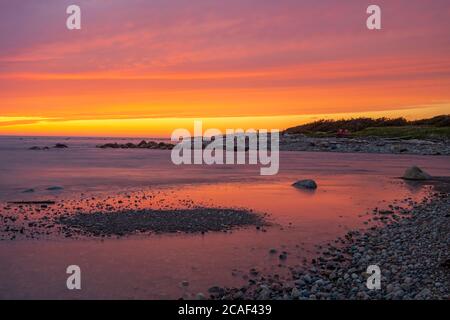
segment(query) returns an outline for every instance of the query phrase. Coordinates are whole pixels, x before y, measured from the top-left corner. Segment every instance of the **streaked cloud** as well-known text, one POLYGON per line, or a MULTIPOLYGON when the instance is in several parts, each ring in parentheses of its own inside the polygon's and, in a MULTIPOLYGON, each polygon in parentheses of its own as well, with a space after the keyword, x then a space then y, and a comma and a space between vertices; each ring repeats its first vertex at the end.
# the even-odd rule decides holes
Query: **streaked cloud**
MULTIPOLYGON (((450 100, 450 7, 447 0, 378 0, 383 10, 383 31, 369 32, 365 25, 367 3, 357 0, 342 1, 334 0, 311 1, 283 0, 212 1, 208 0, 113 0, 77 0, 82 9, 83 27, 82 31, 68 31, 65 27, 65 7, 72 2, 64 0, 21 1, 5 0, 0 11, 0 116, 56 119, 60 121, 76 119, 96 119, 108 121, 117 116, 123 119, 212 117, 317 115, 380 112, 398 114, 398 110, 416 110, 414 106, 434 106, 441 112, 450 100)), ((23 119, 22 125, 38 124, 31 119, 23 119)))

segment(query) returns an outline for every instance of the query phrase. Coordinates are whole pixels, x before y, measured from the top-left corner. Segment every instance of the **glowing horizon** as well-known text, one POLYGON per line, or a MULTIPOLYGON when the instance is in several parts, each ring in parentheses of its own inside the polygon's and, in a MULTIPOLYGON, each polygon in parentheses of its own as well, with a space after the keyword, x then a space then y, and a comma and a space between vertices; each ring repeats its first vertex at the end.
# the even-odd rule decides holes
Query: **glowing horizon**
MULTIPOLYGON (((277 129, 281 131, 290 127, 321 119, 346 119, 358 117, 370 117, 375 118, 388 116, 385 111, 376 112, 353 113, 318 115, 301 115, 245 117, 226 117, 204 118, 199 117, 173 118, 116 119, 88 120, 68 120, 37 118, 16 118, 0 117, 0 128, 3 128, 3 135, 20 136, 57 136, 80 137, 143 137, 169 138, 172 131, 178 128, 185 128, 192 131, 195 120, 202 120, 205 129, 210 128, 216 128, 223 131, 230 128, 251 129, 277 129), (47 129, 44 133, 39 128, 47 129), (21 131, 17 135, 17 129, 21 131)), ((450 105, 398 110, 389 110, 389 116, 397 117, 403 117, 409 120, 414 120, 434 117, 442 108, 449 109, 450 105)))
POLYGON ((25 1, 2 4, 0 15, 0 29, 3 33, 0 45, 0 135, 125 136, 169 136, 172 130, 179 127, 191 128, 193 119, 203 119, 207 126, 223 129, 229 127, 281 129, 321 118, 330 119, 360 116, 404 117, 415 119, 450 113, 450 12, 445 0, 437 0, 432 3, 422 0, 377 1, 383 10, 383 30, 370 32, 365 26, 367 4, 357 0, 345 1, 324 0, 319 3, 295 0, 271 1, 243 1, 232 0, 222 3, 204 0, 190 1, 179 0, 77 1, 82 9, 83 22, 81 31, 68 31, 65 27, 65 9, 72 1, 25 1))

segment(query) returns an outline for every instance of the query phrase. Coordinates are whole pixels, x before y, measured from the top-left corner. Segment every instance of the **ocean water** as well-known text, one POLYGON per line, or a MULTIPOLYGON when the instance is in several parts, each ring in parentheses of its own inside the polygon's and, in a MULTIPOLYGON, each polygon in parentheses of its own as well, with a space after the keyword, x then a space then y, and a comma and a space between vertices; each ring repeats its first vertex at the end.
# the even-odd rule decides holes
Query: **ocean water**
POLYGON ((442 156, 435 157, 400 155, 280 152, 280 173, 275 176, 259 176, 259 166, 205 166, 176 166, 171 163, 169 150, 99 149, 94 145, 109 142, 138 142, 142 139, 92 138, 61 138, 0 137, 0 209, 9 201, 53 200, 71 205, 83 204, 86 199, 94 197, 99 203, 144 194, 158 195, 150 201, 142 201, 134 205, 139 208, 158 206, 181 206, 187 202, 202 206, 240 207, 267 214, 272 225, 262 230, 252 227, 236 230, 230 233, 208 233, 204 235, 188 235, 184 234, 133 236, 116 239, 67 239, 56 234, 37 239, 0 240, 0 299, 25 298, 98 299, 102 298, 171 299, 203 293, 211 286, 238 286, 246 283, 248 270, 253 267, 264 273, 287 275, 289 267, 298 266, 315 256, 318 250, 317 246, 325 244, 355 228, 365 228, 369 212, 375 207, 382 208, 393 202, 409 198, 421 201, 428 189, 398 179, 406 168, 417 164, 433 175, 449 175, 450 158, 442 156), (66 288, 66 267, 73 264, 80 265, 82 272, 82 290, 72 292, 66 288), (315 179, 320 187, 314 193, 295 189, 291 185, 296 179, 315 179), (28 150, 33 146, 51 146, 57 143, 67 144, 70 148, 39 151, 28 150), (288 260, 280 261, 277 255, 268 254, 271 247, 288 253, 288 260), (46 190, 53 186, 63 187, 58 191, 46 190), (180 286, 181 281, 189 281, 189 287, 180 286), (28 189, 34 189, 33 193, 23 193, 28 189))

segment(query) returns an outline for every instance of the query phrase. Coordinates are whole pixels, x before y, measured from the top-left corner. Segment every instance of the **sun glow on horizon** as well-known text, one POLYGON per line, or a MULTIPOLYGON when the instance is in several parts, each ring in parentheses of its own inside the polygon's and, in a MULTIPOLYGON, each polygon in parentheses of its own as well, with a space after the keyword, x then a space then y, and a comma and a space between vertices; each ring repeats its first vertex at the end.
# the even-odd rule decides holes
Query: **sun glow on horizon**
POLYGON ((165 118, 93 119, 68 120, 52 118, 12 117, 0 117, 0 135, 33 136, 67 136, 108 137, 152 137, 169 138, 173 130, 180 128, 192 129, 195 120, 202 120, 205 129, 210 128, 216 128, 223 131, 230 128, 253 129, 276 129, 283 130, 290 127, 321 119, 344 119, 360 117, 388 117, 392 118, 399 117, 404 117, 409 120, 431 117, 439 114, 443 114, 450 109, 450 104, 436 106, 396 110, 353 113, 323 114, 293 115, 226 117, 191 117, 179 118, 169 117, 165 118))
POLYGON ((379 5, 389 14, 383 15, 383 29, 375 32, 367 30, 365 22, 367 5, 358 0, 337 1, 248 1, 228 0, 226 4, 204 0, 189 2, 179 0, 157 1, 95 2, 79 1, 85 18, 82 30, 67 30, 64 22, 66 3, 42 0, 37 11, 31 4, 5 3, 0 12, 1 30, 15 30, 4 34, 0 43, 0 135, 135 136, 155 135, 167 137, 173 129, 192 126, 193 119, 203 119, 208 126, 223 129, 231 127, 254 128, 286 128, 321 118, 330 119, 354 117, 403 117, 414 119, 450 113, 450 53, 448 9, 445 1, 428 2, 417 0, 380 1, 379 5))

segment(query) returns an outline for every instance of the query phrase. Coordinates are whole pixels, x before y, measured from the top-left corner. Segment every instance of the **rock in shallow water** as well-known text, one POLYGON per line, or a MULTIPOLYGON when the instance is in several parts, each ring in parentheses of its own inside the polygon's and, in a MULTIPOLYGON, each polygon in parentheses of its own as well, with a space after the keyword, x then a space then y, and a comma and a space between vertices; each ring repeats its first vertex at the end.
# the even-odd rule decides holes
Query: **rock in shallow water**
POLYGON ((307 180, 300 180, 296 182, 293 184, 291 185, 293 186, 300 189, 308 189, 313 190, 317 189, 317 185, 315 181, 310 179, 305 179, 307 180))
POLYGON ((205 300, 206 298, 204 294, 202 293, 197 293, 196 296, 196 300, 205 300))
POLYGON ((402 178, 406 180, 427 180, 431 179, 431 176, 420 168, 416 166, 414 166, 412 167, 407 169, 404 174, 402 178))
POLYGON ((54 147, 53 145, 53 148, 62 149, 68 148, 68 146, 64 144, 60 143, 57 143, 57 145, 56 143, 54 147))
POLYGON ((52 191, 59 191, 64 189, 63 187, 57 186, 53 186, 49 187, 45 190, 52 191))

